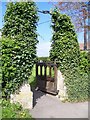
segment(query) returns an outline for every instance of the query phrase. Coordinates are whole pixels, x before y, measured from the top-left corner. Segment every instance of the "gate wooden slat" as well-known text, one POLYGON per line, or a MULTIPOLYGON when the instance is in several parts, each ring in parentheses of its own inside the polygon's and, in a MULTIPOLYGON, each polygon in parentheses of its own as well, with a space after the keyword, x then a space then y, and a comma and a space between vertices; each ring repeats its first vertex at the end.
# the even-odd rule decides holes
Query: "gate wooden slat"
POLYGON ((51 65, 49 68, 49 75, 51 78, 51 65))
POLYGON ((46 77, 47 70, 47 66, 44 66, 44 76, 46 77))

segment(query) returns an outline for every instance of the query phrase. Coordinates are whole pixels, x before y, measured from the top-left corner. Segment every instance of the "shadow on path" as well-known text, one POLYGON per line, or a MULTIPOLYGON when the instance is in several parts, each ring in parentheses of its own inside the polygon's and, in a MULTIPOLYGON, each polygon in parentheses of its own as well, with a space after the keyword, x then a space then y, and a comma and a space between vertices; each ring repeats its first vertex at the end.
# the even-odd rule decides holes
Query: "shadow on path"
POLYGON ((33 89, 32 91, 33 93, 33 108, 37 103, 38 99, 39 99, 43 96, 47 94, 43 92, 42 91, 33 89))
MULTIPOLYGON (((33 91, 34 103, 33 102, 34 106, 32 110, 30 110, 30 112, 32 115, 32 117, 36 118, 50 118, 48 119, 53 118, 88 118, 88 102, 74 103, 68 103, 70 102, 63 103, 59 100, 61 99, 56 98, 56 97, 45 93, 38 90, 38 91, 34 89, 33 91)), ((40 119, 36 119, 38 120, 40 119)))

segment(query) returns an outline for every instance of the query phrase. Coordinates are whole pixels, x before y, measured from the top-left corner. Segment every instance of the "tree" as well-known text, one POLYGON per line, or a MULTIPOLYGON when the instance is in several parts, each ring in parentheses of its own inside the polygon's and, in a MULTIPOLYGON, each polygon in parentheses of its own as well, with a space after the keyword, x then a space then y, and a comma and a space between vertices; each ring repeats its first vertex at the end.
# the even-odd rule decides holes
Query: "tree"
MULTIPOLYGON (((10 80, 8 77, 7 83, 4 87, 6 88, 7 84, 12 85, 7 88, 8 89, 9 87, 9 92, 4 94, 9 94, 17 88, 25 81, 27 81, 30 74, 31 74, 31 70, 36 59, 36 45, 38 41, 37 39, 36 26, 38 19, 37 12, 37 8, 35 3, 30 1, 31 2, 17 2, 13 3, 13 2, 8 3, 6 12, 4 18, 4 26, 2 30, 2 36, 10 39, 15 41, 15 43, 19 49, 11 51, 13 54, 9 62, 10 62, 10 66, 7 66, 6 72, 7 71, 8 73, 8 67, 13 66, 16 68, 15 73, 15 77, 12 78, 11 76, 10 80)), ((9 46, 4 44, 3 50, 7 48, 10 49, 9 46)), ((4 76, 2 80, 5 81, 7 79, 3 71, 3 76, 4 76)), ((7 61, 3 63, 3 65, 4 67, 7 62, 7 61)), ((6 52, 4 55, 6 55, 7 56, 6 52)), ((8 56, 9 58, 10 56, 10 55, 8 56)), ((7 43, 7 38, 6 41, 7 43)), ((8 43, 10 44, 10 42, 8 43)), ((5 39, 4 40, 5 42, 5 39)))
POLYGON ((84 50, 87 50, 87 31, 90 30, 90 25, 89 27, 88 22, 86 22, 89 17, 90 19, 90 15, 88 11, 89 9, 89 2, 58 2, 58 4, 57 5, 61 12, 69 15, 71 18, 75 26, 77 32, 82 32, 80 31, 84 30, 84 50))

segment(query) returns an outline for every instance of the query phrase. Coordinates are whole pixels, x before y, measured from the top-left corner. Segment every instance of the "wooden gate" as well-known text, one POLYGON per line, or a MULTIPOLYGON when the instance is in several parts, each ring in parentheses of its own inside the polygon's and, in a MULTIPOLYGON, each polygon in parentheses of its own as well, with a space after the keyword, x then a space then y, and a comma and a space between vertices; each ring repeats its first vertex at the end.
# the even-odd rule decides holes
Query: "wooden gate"
POLYGON ((36 74, 37 86, 39 90, 50 93, 55 95, 58 94, 57 87, 57 65, 52 63, 47 62, 49 63, 43 62, 39 62, 37 63, 36 64, 36 74))

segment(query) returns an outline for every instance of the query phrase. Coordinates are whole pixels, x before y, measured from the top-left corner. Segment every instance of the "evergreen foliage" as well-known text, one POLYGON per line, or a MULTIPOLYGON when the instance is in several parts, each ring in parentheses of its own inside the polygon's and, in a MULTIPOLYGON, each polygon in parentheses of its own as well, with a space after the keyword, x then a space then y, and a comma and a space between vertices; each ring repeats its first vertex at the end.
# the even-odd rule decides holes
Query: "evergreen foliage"
POLYGON ((60 13, 57 9, 53 11, 52 14, 52 21, 53 25, 52 23, 53 34, 51 48, 50 52, 50 56, 51 60, 55 61, 53 60, 55 60, 59 62, 60 66, 60 68, 62 71, 66 69, 73 68, 77 66, 78 66, 79 62, 80 53, 79 46, 77 39, 77 36, 75 32, 73 24, 72 24, 70 19, 67 15, 63 14, 60 14, 60 13))
POLYGON ((15 88, 18 88, 19 83, 20 85, 20 80, 17 78, 16 80, 17 69, 17 65, 13 63, 14 56, 15 56, 14 52, 16 52, 20 50, 20 48, 16 42, 15 41, 15 40, 8 38, 3 38, 1 39, 0 40, 1 44, 2 42, 2 50, 1 48, 2 55, 2 59, 1 57, 2 63, 2 96, 4 96, 8 94, 8 95, 15 90, 17 89, 15 88))
POLYGON ((90 88, 88 80, 88 72, 87 74, 88 69, 87 68, 88 62, 85 57, 85 54, 83 58, 80 54, 79 46, 76 33, 75 34, 74 26, 71 21, 69 16, 65 15, 66 14, 62 14, 56 9, 51 13, 52 15, 52 26, 53 32, 51 48, 50 53, 50 59, 57 62, 58 65, 60 70, 63 74, 65 77, 65 84, 67 88, 68 100, 69 101, 83 101, 88 99, 89 91, 90 88), (86 64, 86 68, 85 66, 86 64), (83 70, 82 68, 83 66, 83 70))
POLYGON ((88 64, 89 66, 89 61, 88 56, 89 58, 88 54, 89 55, 87 51, 81 51, 80 54, 80 68, 83 72, 88 73, 88 66, 89 68, 88 64))
POLYGON ((4 18, 4 26, 2 30, 2 37, 3 35, 4 39, 2 39, 2 46, 3 56, 2 63, 3 61, 2 67, 6 67, 5 68, 2 72, 3 77, 2 78, 2 79, 4 86, 3 85, 4 89, 5 87, 3 96, 11 95, 9 94, 13 92, 14 92, 16 88, 20 86, 23 82, 23 81, 27 81, 30 74, 31 74, 31 70, 36 59, 36 45, 38 41, 37 38, 36 26, 38 21, 37 10, 37 8, 34 2, 30 1, 31 2, 17 2, 13 3, 13 2, 8 3, 6 12, 4 18), (12 70, 14 65, 15 68, 13 72, 12 70), (8 83, 5 83, 3 82, 7 82, 8 83), (10 77, 8 75, 9 73, 10 77), (9 84, 9 88, 8 86, 9 84), (9 39, 6 39, 7 38, 9 39))

